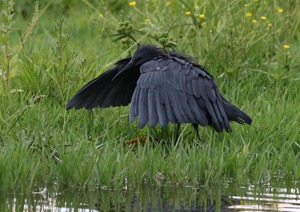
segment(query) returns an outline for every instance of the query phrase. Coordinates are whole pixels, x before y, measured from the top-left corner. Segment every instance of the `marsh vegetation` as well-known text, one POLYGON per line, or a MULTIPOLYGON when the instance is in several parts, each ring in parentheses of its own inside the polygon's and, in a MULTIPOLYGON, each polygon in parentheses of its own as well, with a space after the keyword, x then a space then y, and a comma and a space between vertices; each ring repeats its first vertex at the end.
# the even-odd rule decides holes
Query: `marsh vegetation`
POLYGON ((271 183, 279 179, 287 186, 300 178, 299 158, 300 154, 299 114, 300 108, 300 56, 300 7, 298 1, 273 1, 261 0, 235 1, 148 1, 144 2, 71 0, 63 1, 43 1, 38 4, 31 1, 17 2, 1 1, 0 60, 0 186, 2 194, 17 191, 25 194, 54 182, 60 188, 100 189, 105 188, 113 189, 134 188, 145 183, 157 186, 204 186, 208 188, 213 183, 235 182, 239 186, 250 182, 255 185, 271 183), (200 128, 201 141, 195 137, 192 126, 182 125, 180 139, 177 145, 169 145, 174 137, 175 126, 170 125, 167 129, 138 129, 137 122, 128 125, 129 107, 87 110, 65 110, 66 103, 75 92, 87 82, 112 66, 114 62, 133 53, 136 47, 128 35, 135 37, 141 43, 152 43, 176 50, 184 54, 193 56, 196 62, 205 66, 218 82, 220 91, 232 102, 238 105, 253 118, 252 126, 231 125, 234 132, 217 134, 210 128, 200 128), (124 145, 124 141, 145 135, 147 139, 145 144, 136 146, 124 145))

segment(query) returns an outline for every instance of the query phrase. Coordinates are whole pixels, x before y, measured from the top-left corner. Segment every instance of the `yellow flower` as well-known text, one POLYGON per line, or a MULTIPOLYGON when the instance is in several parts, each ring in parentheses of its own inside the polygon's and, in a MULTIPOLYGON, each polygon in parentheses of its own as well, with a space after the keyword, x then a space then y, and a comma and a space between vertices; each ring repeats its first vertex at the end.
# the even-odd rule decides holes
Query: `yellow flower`
POLYGON ((265 16, 261 16, 262 21, 263 20, 267 20, 267 17, 265 16))
POLYGON ((205 19, 205 14, 201 14, 198 16, 202 19, 205 19))
POLYGON ((188 12, 184 12, 186 13, 184 14, 188 16, 192 14, 191 13, 190 11, 186 11, 188 12))
POLYGON ((135 3, 137 2, 133 1, 128 4, 133 7, 137 4, 135 3))
POLYGON ((271 27, 272 27, 272 23, 269 23, 268 26, 271 27))
POLYGON ((206 22, 202 22, 201 25, 202 27, 206 26, 206 22))
POLYGON ((257 20, 253 19, 252 22, 253 23, 257 23, 257 20))
POLYGON ((249 5, 248 4, 244 4, 244 7, 248 7, 249 5))
POLYGON ((258 0, 253 0, 253 2, 258 2, 258 0))
POLYGON ((252 13, 248 12, 244 15, 247 17, 252 17, 252 13))
POLYGON ((145 18, 145 22, 149 22, 149 21, 148 17, 146 20, 145 18))
POLYGON ((283 9, 282 8, 278 8, 277 12, 278 10, 278 13, 283 13, 283 9))
POLYGON ((289 49, 290 47, 290 46, 286 44, 284 45, 283 46, 284 49, 289 49))
POLYGON ((195 10, 199 10, 200 7, 197 5, 194 6, 195 10))
POLYGON ((171 5, 171 1, 167 1, 169 2, 166 2, 166 6, 170 6, 171 5))

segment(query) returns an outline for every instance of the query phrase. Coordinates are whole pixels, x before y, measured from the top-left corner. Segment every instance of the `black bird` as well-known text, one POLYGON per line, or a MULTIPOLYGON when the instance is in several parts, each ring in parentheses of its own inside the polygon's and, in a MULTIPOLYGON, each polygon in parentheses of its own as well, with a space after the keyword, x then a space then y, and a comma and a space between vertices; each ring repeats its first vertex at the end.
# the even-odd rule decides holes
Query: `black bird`
POLYGON ((195 63, 187 57, 172 51, 167 50, 148 44, 138 47, 133 56, 119 60, 115 65, 115 67, 105 72, 98 77, 89 82, 82 88, 78 92, 67 104, 66 109, 76 108, 77 109, 83 108, 90 109, 97 107, 104 108, 112 106, 125 106, 131 103, 130 114, 129 118, 131 123, 137 117, 139 117, 138 124, 139 128, 143 128, 147 123, 151 128, 155 127, 158 123, 164 128, 170 123, 191 123, 194 127, 198 136, 198 125, 205 126, 210 126, 218 132, 224 130, 231 132, 230 121, 235 121, 241 124, 251 124, 252 120, 247 114, 239 109, 224 98, 220 93, 216 82, 213 76, 206 71, 202 66, 195 63))

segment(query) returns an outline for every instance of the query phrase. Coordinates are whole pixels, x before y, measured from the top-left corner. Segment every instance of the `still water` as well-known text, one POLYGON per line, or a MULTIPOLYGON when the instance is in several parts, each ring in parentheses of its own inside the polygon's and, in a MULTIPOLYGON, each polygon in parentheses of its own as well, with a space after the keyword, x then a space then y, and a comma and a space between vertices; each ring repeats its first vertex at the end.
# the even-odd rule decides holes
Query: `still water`
POLYGON ((295 188, 298 183, 293 183, 295 187, 285 188, 273 187, 269 185, 264 185, 256 186, 249 184, 245 186, 239 186, 227 184, 195 187, 189 186, 158 186, 144 185, 134 189, 124 188, 121 190, 112 190, 104 187, 91 191, 70 189, 66 190, 57 191, 53 188, 42 189, 38 192, 32 192, 26 195, 17 194, 5 195, 1 194, 0 207, 0 211, 58 211, 62 212, 67 211, 154 211, 254 211, 300 211, 300 199, 299 189, 295 188))

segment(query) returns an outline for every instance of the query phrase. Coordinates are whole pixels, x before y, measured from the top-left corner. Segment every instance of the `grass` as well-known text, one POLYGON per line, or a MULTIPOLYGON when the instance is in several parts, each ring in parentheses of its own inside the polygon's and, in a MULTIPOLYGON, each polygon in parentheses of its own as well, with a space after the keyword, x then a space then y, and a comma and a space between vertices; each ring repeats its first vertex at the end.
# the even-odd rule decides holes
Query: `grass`
POLYGON ((299 155, 299 118, 300 58, 299 4, 291 1, 198 1, 186 3, 182 1, 148 1, 144 3, 137 1, 135 6, 129 6, 128 1, 117 1, 110 3, 70 0, 63 3, 40 3, 38 20, 31 18, 35 7, 34 3, 14 3, 12 12, 7 3, 1 3, 2 11, 1 34, 1 55, 0 72, 1 76, 0 115, 0 189, 9 192, 15 190, 27 193, 37 186, 41 187, 54 182, 61 187, 99 188, 103 187, 120 188, 127 186, 135 187, 144 183, 159 185, 204 185, 208 187, 213 183, 233 182, 237 184, 256 183, 272 183, 281 178, 286 184, 300 178, 299 155), (253 126, 243 126, 232 123, 233 133, 216 134, 209 128, 200 128, 201 141, 196 139, 191 126, 181 125, 181 139, 176 146, 165 144, 172 143, 175 126, 170 126, 165 131, 157 127, 153 130, 137 128, 136 122, 128 125, 128 115, 129 107, 72 111, 65 111, 65 104, 76 91, 87 82, 112 66, 115 61, 132 53, 135 48, 132 41, 126 38, 114 42, 114 34, 121 34, 130 33, 141 43, 153 43, 168 47, 172 47, 181 52, 195 57, 197 62, 204 65, 215 77, 221 91, 229 99, 249 114, 253 119, 253 126), (123 141, 145 135, 156 138, 158 142, 147 142, 145 146, 140 145, 136 147, 124 146, 123 141), (22 34, 27 36, 26 41, 22 40, 22 34), (32 20, 36 22, 31 28, 25 26, 31 26, 32 20))

